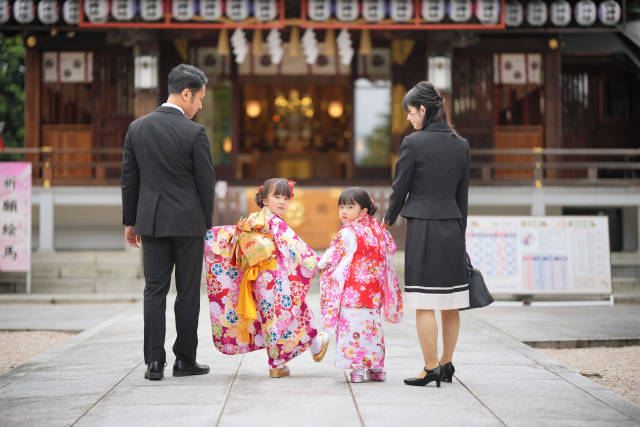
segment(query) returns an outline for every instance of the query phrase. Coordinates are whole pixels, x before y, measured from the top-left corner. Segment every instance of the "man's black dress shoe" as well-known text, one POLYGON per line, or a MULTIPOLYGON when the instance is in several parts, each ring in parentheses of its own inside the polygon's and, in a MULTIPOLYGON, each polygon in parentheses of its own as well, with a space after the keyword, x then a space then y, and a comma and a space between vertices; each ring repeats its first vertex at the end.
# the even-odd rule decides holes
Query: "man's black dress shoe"
POLYGON ((178 377, 196 375, 201 375, 206 374, 210 372, 209 366, 196 363, 192 364, 185 362, 181 360, 176 360, 173 366, 173 376, 178 377))
POLYGON ((163 377, 164 365, 165 367, 167 363, 155 361, 148 364, 147 369, 145 373, 145 379, 154 380, 161 380, 163 377))

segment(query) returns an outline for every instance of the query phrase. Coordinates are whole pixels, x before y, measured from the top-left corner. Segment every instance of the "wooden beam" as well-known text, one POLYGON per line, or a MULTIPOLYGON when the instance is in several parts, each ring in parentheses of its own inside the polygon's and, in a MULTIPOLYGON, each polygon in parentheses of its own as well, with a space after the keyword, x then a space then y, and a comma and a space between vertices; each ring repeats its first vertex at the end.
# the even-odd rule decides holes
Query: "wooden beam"
MULTIPOLYGON (((40 133, 41 119, 40 115, 41 73, 41 66, 40 53, 38 49, 26 48, 25 63, 26 72, 25 83, 25 108, 24 112, 25 126, 24 148, 40 148, 40 133)), ((25 156, 25 160, 31 162, 38 162, 40 158, 38 154, 29 154, 25 156)), ((33 178, 40 177, 40 168, 32 168, 33 178)))
MULTIPOLYGON (((546 53, 544 60, 544 95, 545 99, 544 124, 544 148, 561 148, 562 144, 562 73, 561 56, 559 50, 554 50, 546 53)), ((547 178, 557 178, 557 171, 552 169, 547 172, 547 178)), ((549 157, 545 160, 553 162, 556 159, 549 157)))

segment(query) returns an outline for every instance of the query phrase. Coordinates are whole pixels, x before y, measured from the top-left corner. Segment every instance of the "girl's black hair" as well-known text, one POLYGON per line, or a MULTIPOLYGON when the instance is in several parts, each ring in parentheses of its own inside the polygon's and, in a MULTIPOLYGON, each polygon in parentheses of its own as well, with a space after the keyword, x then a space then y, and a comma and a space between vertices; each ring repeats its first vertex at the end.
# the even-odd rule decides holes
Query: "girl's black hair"
POLYGON ((434 87, 433 84, 427 81, 421 81, 408 91, 404 97, 402 103, 402 108, 408 112, 409 105, 419 110, 421 105, 425 107, 425 115, 423 121, 421 130, 423 130, 430 124, 436 122, 444 122, 448 124, 451 129, 455 132, 454 128, 447 116, 446 110, 444 107, 445 100, 441 95, 437 88, 434 87))
POLYGON ((342 192, 338 200, 338 206, 352 204, 358 204, 361 209, 367 208, 368 215, 372 216, 376 213, 377 209, 370 195, 364 188, 360 187, 349 187, 342 192))
POLYGON ((264 200, 269 196, 272 191, 274 192, 273 196, 279 195, 283 195, 287 198, 291 199, 291 190, 288 184, 288 180, 285 178, 271 178, 266 180, 260 188, 254 199, 256 204, 261 208, 264 207, 264 200))

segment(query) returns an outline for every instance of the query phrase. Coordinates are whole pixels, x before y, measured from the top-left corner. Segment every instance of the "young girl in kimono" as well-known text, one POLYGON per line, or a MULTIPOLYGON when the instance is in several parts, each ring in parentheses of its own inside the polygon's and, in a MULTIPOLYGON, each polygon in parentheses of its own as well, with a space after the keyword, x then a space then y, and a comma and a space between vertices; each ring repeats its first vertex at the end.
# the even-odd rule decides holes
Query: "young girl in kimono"
POLYGON ((213 341, 217 349, 223 353, 232 355, 263 349, 267 350, 270 377, 287 377, 290 373, 286 363, 309 348, 315 361, 320 362, 328 349, 329 336, 319 332, 312 312, 305 301, 311 280, 317 269, 317 255, 288 225, 282 217, 294 195, 294 182, 281 178, 273 178, 265 181, 254 198, 261 210, 238 222, 237 226, 226 226, 214 227, 208 231, 205 240, 205 258, 207 269, 207 291, 209 296, 213 341))
POLYGON ((338 203, 339 219, 344 224, 317 265, 321 270, 321 307, 324 329, 336 331, 336 367, 344 369, 352 369, 350 376, 351 382, 359 383, 364 381, 365 369, 367 378, 374 381, 384 381, 386 377, 384 366, 385 349, 381 319, 381 311, 385 320, 396 323, 401 321, 403 313, 401 292, 393 265, 393 256, 396 246, 388 230, 384 230, 373 216, 377 209, 371 197, 363 188, 351 187, 341 193, 338 203))

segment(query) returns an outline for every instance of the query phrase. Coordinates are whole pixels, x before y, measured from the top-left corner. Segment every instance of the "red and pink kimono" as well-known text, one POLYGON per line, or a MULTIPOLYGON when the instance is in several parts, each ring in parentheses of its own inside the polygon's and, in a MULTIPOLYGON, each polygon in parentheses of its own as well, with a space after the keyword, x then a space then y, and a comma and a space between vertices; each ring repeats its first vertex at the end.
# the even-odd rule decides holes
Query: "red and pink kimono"
POLYGON ((207 270, 207 291, 209 299, 213 341, 217 349, 222 353, 232 355, 263 349, 267 350, 270 368, 277 368, 306 350, 318 332, 314 316, 306 302, 306 297, 311 281, 317 270, 317 257, 314 251, 296 235, 283 219, 266 208, 239 222, 237 226, 222 226, 210 228, 205 239, 205 259, 207 270), (250 339, 246 339, 243 332, 241 302, 248 295, 255 317, 245 324, 250 339), (252 274, 251 291, 241 291, 244 274, 252 274))
POLYGON ((378 220, 366 214, 343 226, 322 257, 318 265, 321 270, 321 307, 324 329, 336 331, 336 367, 346 369, 380 369, 384 367, 385 349, 383 332, 381 318, 393 323, 401 322, 403 315, 402 295, 393 265, 393 256, 396 246, 389 232, 382 228, 378 220))

